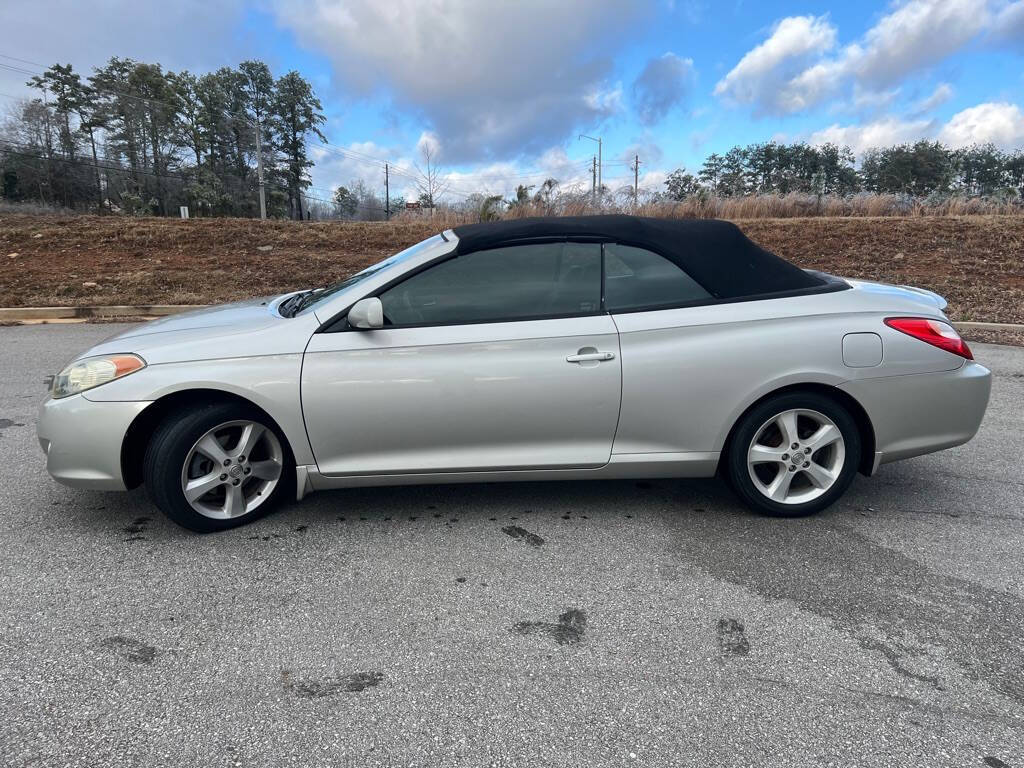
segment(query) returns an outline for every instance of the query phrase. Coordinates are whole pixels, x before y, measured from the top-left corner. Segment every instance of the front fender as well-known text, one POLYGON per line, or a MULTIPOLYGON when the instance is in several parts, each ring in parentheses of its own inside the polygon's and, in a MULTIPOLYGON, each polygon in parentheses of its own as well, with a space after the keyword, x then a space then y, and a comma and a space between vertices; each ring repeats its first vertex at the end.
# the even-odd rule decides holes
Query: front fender
POLYGON ((83 395, 94 402, 137 401, 155 401, 172 394, 193 390, 213 390, 226 392, 250 401, 268 413, 282 429, 292 449, 297 464, 310 464, 314 462, 303 420, 300 402, 300 378, 303 355, 296 353, 150 365, 138 372, 88 391, 83 395))

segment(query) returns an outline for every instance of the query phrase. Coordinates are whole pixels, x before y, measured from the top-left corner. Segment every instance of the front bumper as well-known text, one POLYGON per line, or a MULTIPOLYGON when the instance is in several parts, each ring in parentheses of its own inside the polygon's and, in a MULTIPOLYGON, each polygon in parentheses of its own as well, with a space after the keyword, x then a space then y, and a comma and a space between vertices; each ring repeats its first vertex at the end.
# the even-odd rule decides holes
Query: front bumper
POLYGON ((47 471, 57 481, 68 486, 98 490, 126 490, 121 467, 121 450, 125 435, 132 422, 150 403, 146 402, 95 402, 79 394, 60 399, 49 399, 39 407, 37 434, 41 446, 47 458, 47 471))
POLYGON ((968 360, 963 366, 951 371, 871 378, 847 382, 839 386, 864 406, 875 432, 875 465, 926 454, 968 442, 978 431, 988 403, 991 385, 991 373, 986 367, 968 360))

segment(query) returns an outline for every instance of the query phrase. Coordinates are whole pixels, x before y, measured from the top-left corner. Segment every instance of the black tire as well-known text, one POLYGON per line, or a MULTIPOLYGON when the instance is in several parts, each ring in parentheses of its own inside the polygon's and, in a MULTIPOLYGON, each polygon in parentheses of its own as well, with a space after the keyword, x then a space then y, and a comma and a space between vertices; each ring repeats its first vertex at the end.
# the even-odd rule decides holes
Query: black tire
POLYGON ((756 512, 775 517, 801 517, 816 513, 828 507, 841 497, 851 484, 860 464, 862 442, 857 424, 846 408, 836 400, 820 393, 795 391, 771 397, 748 411, 736 425, 730 438, 726 456, 725 473, 730 485, 741 501, 756 512), (827 416, 841 432, 845 447, 845 457, 837 479, 823 494, 812 500, 801 503, 780 503, 769 498, 758 489, 750 475, 753 470, 748 470, 747 453, 760 428, 774 417, 792 409, 807 409, 827 416))
POLYGON ((288 444, 280 430, 259 409, 240 403, 220 402, 198 407, 187 412, 171 414, 157 428, 147 446, 143 464, 143 477, 148 494, 155 505, 173 521, 190 530, 201 533, 220 531, 246 524, 269 513, 282 503, 295 498, 295 463, 288 444), (274 433, 280 444, 283 454, 281 476, 271 493, 253 511, 228 519, 217 519, 206 516, 195 510, 186 499, 182 487, 182 468, 196 442, 210 430, 222 424, 242 420, 256 422, 274 433))

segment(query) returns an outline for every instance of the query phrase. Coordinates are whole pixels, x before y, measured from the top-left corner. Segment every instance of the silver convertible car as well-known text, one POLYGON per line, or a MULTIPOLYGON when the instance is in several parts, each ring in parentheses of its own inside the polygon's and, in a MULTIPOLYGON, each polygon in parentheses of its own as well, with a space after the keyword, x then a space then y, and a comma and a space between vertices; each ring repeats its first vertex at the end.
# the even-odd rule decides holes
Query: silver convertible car
POLYGON ((769 515, 794 516, 818 512, 841 497, 858 471, 870 476, 882 464, 966 443, 976 433, 987 405, 991 379, 944 316, 945 300, 927 290, 856 281, 801 269, 759 247, 731 223, 602 216, 519 220, 455 227, 328 287, 206 309, 139 325, 88 350, 52 378, 50 398, 42 405, 37 430, 51 476, 68 486, 121 491, 145 483, 153 502, 175 522, 202 533, 237 526, 310 491, 357 486, 492 481, 724 476, 746 504, 769 515))

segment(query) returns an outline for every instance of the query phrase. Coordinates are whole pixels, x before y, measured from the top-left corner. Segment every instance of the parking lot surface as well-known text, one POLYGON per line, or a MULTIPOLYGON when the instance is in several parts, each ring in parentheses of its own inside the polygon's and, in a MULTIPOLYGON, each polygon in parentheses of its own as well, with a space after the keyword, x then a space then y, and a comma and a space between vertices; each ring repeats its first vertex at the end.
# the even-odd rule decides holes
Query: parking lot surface
POLYGON ((975 345, 975 356, 995 371, 992 402, 978 438, 964 447, 882 468, 875 478, 859 477, 843 501, 815 518, 786 521, 753 516, 716 481, 546 483, 364 489, 317 493, 252 526, 200 537, 165 521, 140 490, 121 495, 71 490, 49 480, 34 432, 35 411, 44 394, 42 379, 117 325, 0 327, 0 607, 0 762, 14 766, 665 766, 1024 766, 1024 349, 975 345))

